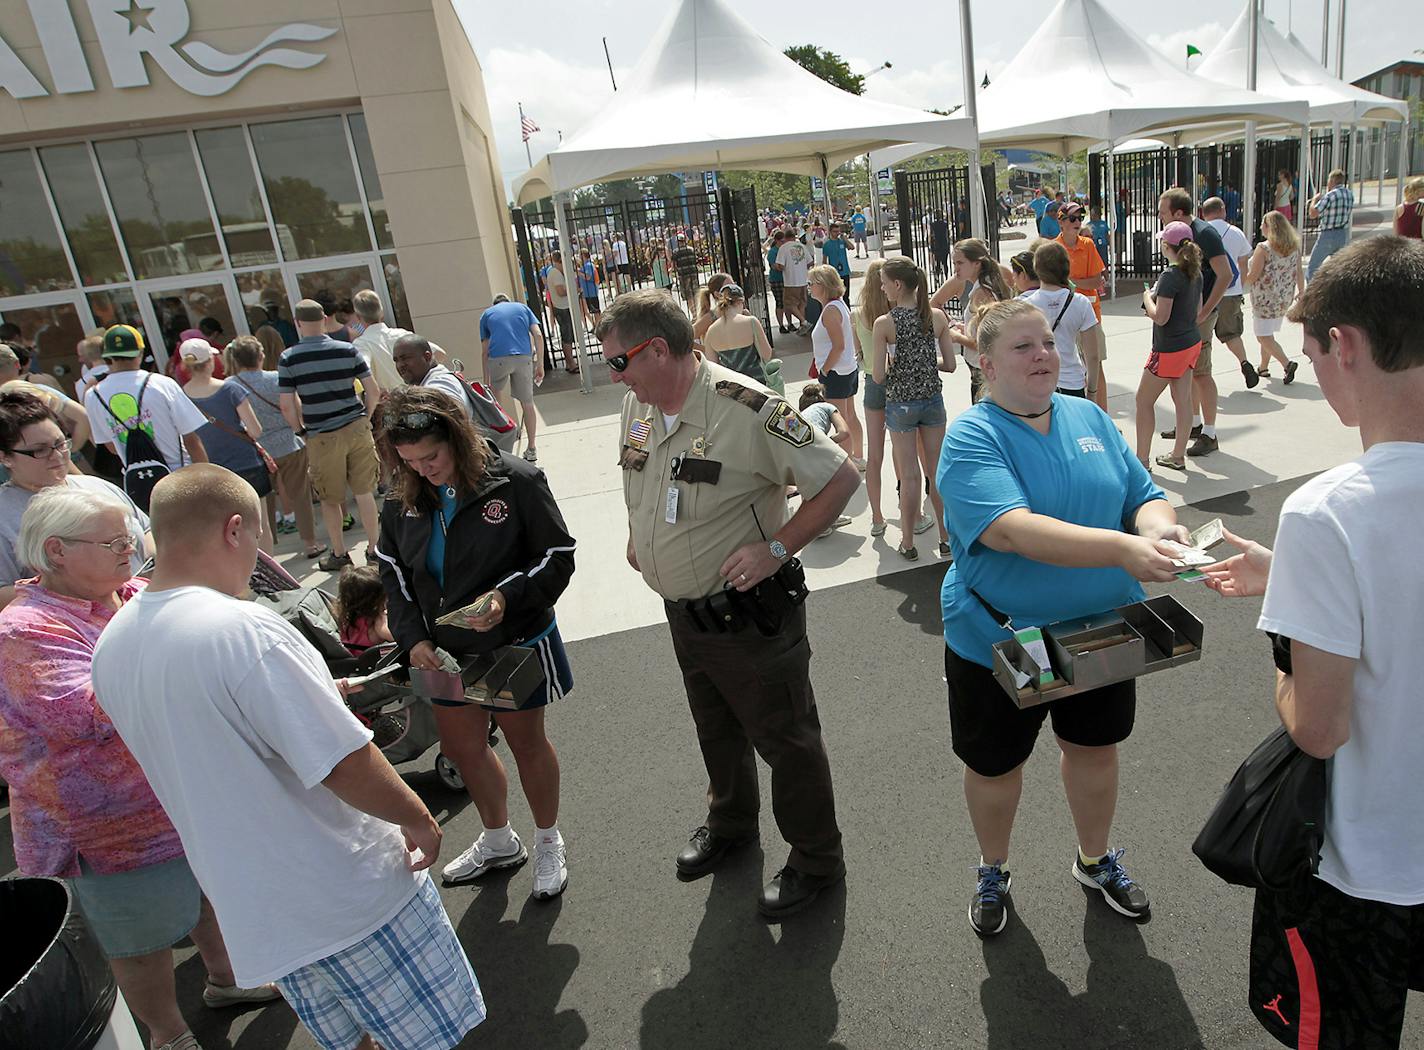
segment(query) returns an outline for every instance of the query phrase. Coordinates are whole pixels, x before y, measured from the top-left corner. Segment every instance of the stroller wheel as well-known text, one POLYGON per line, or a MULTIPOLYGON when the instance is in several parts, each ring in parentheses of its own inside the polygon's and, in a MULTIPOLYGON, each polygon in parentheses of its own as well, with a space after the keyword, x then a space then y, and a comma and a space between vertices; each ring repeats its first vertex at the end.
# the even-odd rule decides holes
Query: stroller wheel
POLYGON ((434 769, 439 779, 446 787, 456 791, 464 790, 465 784, 458 770, 452 761, 442 753, 438 753, 435 760, 434 769))

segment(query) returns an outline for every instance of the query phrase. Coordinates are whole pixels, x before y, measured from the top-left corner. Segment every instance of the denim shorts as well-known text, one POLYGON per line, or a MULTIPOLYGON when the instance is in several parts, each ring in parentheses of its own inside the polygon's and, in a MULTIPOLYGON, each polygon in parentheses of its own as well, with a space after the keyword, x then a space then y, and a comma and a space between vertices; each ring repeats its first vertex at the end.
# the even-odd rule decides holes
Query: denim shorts
POLYGON ((875 381, 871 372, 867 371, 864 375, 864 385, 863 406, 868 411, 885 411, 886 406, 885 385, 875 381))
POLYGON ((95 937, 108 959, 119 959, 145 955, 170 947, 189 934, 198 922, 201 903, 201 891, 184 856, 128 871, 108 875, 96 873, 81 856, 79 877, 66 880, 95 937))
POLYGON ((942 395, 936 395, 932 398, 898 402, 886 402, 886 427, 891 433, 910 433, 917 429, 946 425, 947 417, 942 395))
POLYGON ((820 377, 827 400, 845 400, 853 397, 858 391, 859 372, 855 371, 847 374, 828 372, 822 373, 820 377))

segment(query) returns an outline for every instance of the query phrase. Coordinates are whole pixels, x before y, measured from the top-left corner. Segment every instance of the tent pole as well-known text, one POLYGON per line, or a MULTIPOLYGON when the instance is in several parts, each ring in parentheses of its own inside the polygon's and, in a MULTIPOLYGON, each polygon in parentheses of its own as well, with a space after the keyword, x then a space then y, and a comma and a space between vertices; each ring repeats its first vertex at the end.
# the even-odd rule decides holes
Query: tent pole
POLYGON ((584 351, 585 341, 581 303, 582 296, 581 287, 578 282, 577 247, 572 241, 567 213, 570 196, 566 191, 554 195, 554 210, 557 234, 563 259, 563 266, 566 284, 570 294, 570 314, 575 326, 576 337, 575 346, 579 359, 581 392, 587 394, 593 390, 592 369, 588 365, 584 351))
MULTIPOLYGON (((1254 226, 1252 222, 1256 204, 1256 122, 1247 120, 1245 127, 1241 196, 1242 208, 1242 226, 1249 240, 1253 239, 1254 226)), ((1260 5, 1258 0, 1250 0, 1248 22, 1247 77, 1246 88, 1255 92, 1257 85, 1260 5)), ((1231 221, 1228 213, 1227 222, 1231 221)))
POLYGON ((1309 124, 1302 124, 1300 128, 1299 167, 1299 175, 1301 188, 1295 204, 1295 216, 1297 232, 1302 244, 1304 244, 1306 214, 1308 209, 1307 202, 1309 198, 1310 128, 1309 124))
POLYGON ((961 32, 961 59, 963 79, 965 114, 973 123, 975 138, 974 146, 970 153, 969 192, 970 224, 971 235, 982 240, 987 238, 984 190, 980 168, 980 154, 977 121, 977 87, 974 61, 973 36, 970 0, 959 0, 959 16, 961 32))
POLYGON ((825 155, 819 155, 822 171, 823 195, 823 201, 825 209, 825 219, 827 226, 833 220, 832 205, 829 183, 829 172, 825 155))
POLYGON ((1109 279, 1109 299, 1116 299, 1117 256, 1116 247, 1117 224, 1116 193, 1114 174, 1115 162, 1115 142, 1110 139, 1107 144, 1107 151, 1105 167, 1104 213, 1107 217, 1108 227, 1108 256, 1107 264, 1109 279))
POLYGON ((872 199, 873 215, 877 237, 877 248, 879 259, 885 259, 885 241, 886 237, 883 216, 878 189, 878 173, 873 176, 872 188, 872 199))
POLYGON ((1377 184, 1376 207, 1383 207, 1383 186, 1385 174, 1385 150, 1386 125, 1382 123, 1378 126, 1377 169, 1377 184))
MULTIPOLYGON (((1349 156, 1347 180, 1347 185, 1356 196, 1358 205, 1360 170, 1359 155, 1360 151, 1357 147, 1358 124, 1352 124, 1349 129, 1349 156)), ((1353 239, 1353 220, 1347 230, 1347 242, 1353 239)), ((1343 8, 1343 0, 1341 2, 1343 8)))
POLYGON ((1403 202, 1403 189, 1408 173, 1410 130, 1411 121, 1407 117, 1400 123, 1395 202, 1396 207, 1403 202))

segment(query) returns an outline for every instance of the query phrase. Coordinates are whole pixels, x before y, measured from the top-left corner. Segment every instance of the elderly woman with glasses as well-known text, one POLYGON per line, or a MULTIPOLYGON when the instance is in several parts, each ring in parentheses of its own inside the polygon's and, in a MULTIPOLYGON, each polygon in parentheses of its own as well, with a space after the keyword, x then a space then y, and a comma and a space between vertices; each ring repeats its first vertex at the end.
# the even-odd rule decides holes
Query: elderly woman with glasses
MULTIPOLYGON (((36 568, 19 560, 16 551, 22 516, 36 493, 54 486, 107 495, 121 500, 129 509, 133 534, 143 537, 149 528, 146 516, 119 488, 98 477, 69 473, 71 442, 62 429, 60 422, 43 400, 28 393, 8 391, 0 395, 0 463, 9 473, 10 479, 0 487, 0 609, 13 598, 15 581, 35 574, 36 568)), ((135 570, 145 561, 146 550, 135 551, 131 564, 135 570)))
POLYGON ((93 651, 99 635, 117 610, 143 588, 144 581, 132 578, 131 563, 143 542, 135 531, 132 505, 120 494, 50 484, 28 503, 19 532, 16 557, 39 575, 15 584, 15 598, 0 614, 0 772, 9 783, 15 859, 23 875, 64 879, 110 962, 125 1001, 149 1031, 150 1045, 161 1050, 197 1050, 198 1045, 177 1007, 171 945, 190 935, 209 975, 202 999, 210 1007, 275 1000, 274 987, 237 989, 219 926, 185 859, 182 843, 137 763, 101 707, 91 682, 93 651))
POLYGON ((446 885, 473 881, 497 869, 519 866, 529 853, 509 823, 506 768, 488 744, 489 718, 495 717, 513 754, 536 827, 533 897, 546 900, 562 894, 567 882, 565 846, 557 825, 560 790, 560 762, 545 732, 545 707, 572 690, 572 676, 553 608, 573 574, 575 545, 541 471, 482 438, 454 398, 434 388, 408 387, 392 392, 384 404, 379 439, 384 459, 395 466, 391 493, 383 505, 377 555, 387 596, 388 626, 414 669, 447 670, 441 651, 459 659, 513 645, 535 650, 542 673, 527 695, 512 697, 513 708, 433 699, 442 752, 455 763, 485 826, 473 845, 442 869, 446 885), (464 622, 442 626, 436 621, 459 610, 464 622))

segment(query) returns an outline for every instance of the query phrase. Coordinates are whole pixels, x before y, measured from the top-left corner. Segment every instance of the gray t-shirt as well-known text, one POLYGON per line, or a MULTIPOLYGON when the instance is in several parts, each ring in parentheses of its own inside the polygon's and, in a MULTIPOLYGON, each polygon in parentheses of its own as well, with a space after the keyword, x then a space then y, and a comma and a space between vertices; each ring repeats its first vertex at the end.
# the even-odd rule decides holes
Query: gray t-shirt
POLYGON ((292 430, 280 410, 280 390, 276 371, 245 371, 227 379, 225 384, 238 386, 251 395, 248 399, 253 408, 262 430, 259 442, 275 460, 292 454, 304 447, 304 443, 292 430))
POLYGON ((190 397, 194 404, 207 417, 218 422, 208 422, 199 431, 210 461, 238 473, 252 472, 262 467, 262 462, 253 444, 243 436, 243 427, 236 407, 250 397, 245 387, 226 382, 217 392, 207 397, 190 397))
MULTIPOLYGON (((24 512, 35 493, 9 482, 0 486, 0 586, 10 586, 18 580, 38 575, 36 569, 18 564, 15 551, 24 512)), ((120 499, 131 510, 130 527, 138 537, 149 531, 149 519, 120 488, 100 478, 87 475, 67 475, 65 481, 69 487, 84 491, 105 492, 120 499)), ((146 559, 144 553, 139 549, 131 558, 132 570, 137 572, 146 559)))
POLYGON ((1152 347, 1154 352, 1162 353, 1184 350, 1201 341, 1196 320, 1202 303, 1203 283, 1201 276, 1189 282, 1178 266, 1172 265, 1163 272, 1154 290, 1154 298, 1170 297, 1173 301, 1172 312, 1165 325, 1153 324, 1152 347))

